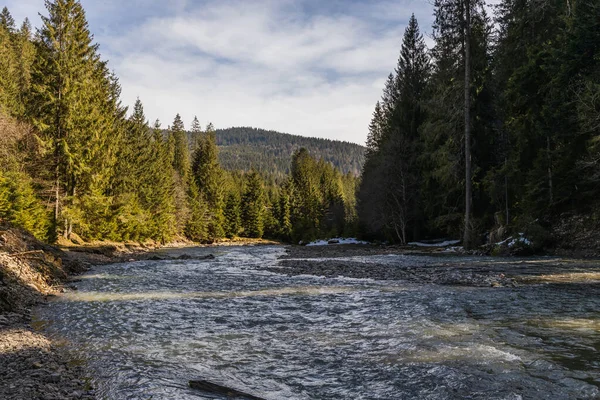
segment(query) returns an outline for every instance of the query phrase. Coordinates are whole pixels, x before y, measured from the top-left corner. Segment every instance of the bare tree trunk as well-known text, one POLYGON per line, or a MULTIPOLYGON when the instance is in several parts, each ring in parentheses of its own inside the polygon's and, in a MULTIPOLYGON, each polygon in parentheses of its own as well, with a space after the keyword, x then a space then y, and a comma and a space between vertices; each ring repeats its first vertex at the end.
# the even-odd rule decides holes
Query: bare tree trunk
POLYGON ((505 221, 505 225, 509 225, 509 216, 510 218, 509 209, 509 205, 508 184, 508 175, 506 171, 507 160, 505 157, 505 172, 504 176, 505 192, 505 216, 506 220, 505 221))
POLYGON ((54 219, 53 223, 54 227, 54 234, 57 235, 60 211, 60 176, 59 169, 58 156, 56 156, 55 177, 55 194, 54 215, 54 219))
POLYGON ((470 44, 471 32, 471 25, 470 0, 464 0, 465 13, 464 28, 464 65, 465 71, 464 94, 465 142, 465 216, 464 237, 463 241, 466 248, 471 247, 472 243, 471 221, 472 203, 471 148, 471 135, 470 96, 470 90, 471 72, 470 68, 471 60, 470 44))
POLYGON ((551 137, 547 136, 547 150, 548 172, 548 178, 549 196, 549 200, 551 206, 553 203, 553 185, 552 166, 552 162, 550 144, 550 138, 551 137))

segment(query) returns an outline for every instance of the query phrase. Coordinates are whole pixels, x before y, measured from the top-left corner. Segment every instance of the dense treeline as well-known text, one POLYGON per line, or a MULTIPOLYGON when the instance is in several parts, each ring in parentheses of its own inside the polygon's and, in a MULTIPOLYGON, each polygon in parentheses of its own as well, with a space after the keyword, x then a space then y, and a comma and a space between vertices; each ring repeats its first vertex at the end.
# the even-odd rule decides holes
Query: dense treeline
POLYGON ((600 85, 600 4, 595 0, 559 1, 503 0, 496 9, 495 25, 482 0, 434 0, 433 48, 427 50, 414 15, 406 29, 397 68, 388 78, 381 101, 376 105, 369 131, 368 148, 358 199, 360 225, 367 235, 402 242, 429 236, 447 235, 457 237, 462 234, 467 246, 483 241, 485 231, 493 231, 488 240, 500 239, 493 233, 506 231, 529 232, 543 240, 544 232, 557 217, 570 213, 597 213, 599 193, 600 85))
MULTIPOLYGON (((357 222, 354 210, 356 179, 353 173, 343 175, 317 154, 315 159, 304 149, 297 150, 292 161, 295 167, 277 183, 272 175, 261 174, 258 169, 228 170, 221 167, 216 133, 211 124, 203 129, 195 117, 187 131, 182 117, 178 113, 166 131, 159 121, 149 124, 141 100, 137 100, 129 117, 127 108, 120 103, 120 83, 101 58, 88 26, 83 8, 77 0, 46 0, 47 16, 42 17, 41 27, 34 36, 27 20, 17 29, 9 11, 4 7, 0 17, 0 217, 31 231, 39 238, 51 241, 64 237, 68 239, 153 240, 164 242, 183 237, 201 242, 240 235, 258 238, 265 236, 289 240, 312 239, 322 235, 350 232, 357 222)), ((356 157, 341 151, 344 157, 356 157)))
POLYGON ((356 176, 360 174, 364 161, 365 148, 356 144, 319 138, 311 138, 254 128, 244 127, 239 128, 217 129, 216 134, 219 150, 219 159, 223 167, 228 170, 240 170, 249 171, 254 168, 264 174, 273 175, 278 181, 282 181, 290 172, 292 155, 301 148, 305 148, 315 157, 330 163, 344 174, 351 173, 356 176))

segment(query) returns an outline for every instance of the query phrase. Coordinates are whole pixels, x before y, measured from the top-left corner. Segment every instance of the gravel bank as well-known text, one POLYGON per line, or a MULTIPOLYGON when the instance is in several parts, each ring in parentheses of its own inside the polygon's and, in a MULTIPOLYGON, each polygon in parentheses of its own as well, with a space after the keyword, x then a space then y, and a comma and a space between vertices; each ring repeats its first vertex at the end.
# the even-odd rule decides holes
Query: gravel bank
POLYGON ((536 257, 522 258, 507 257, 499 258, 458 255, 442 253, 441 249, 413 249, 397 247, 332 245, 319 247, 308 247, 292 246, 287 248, 287 253, 280 261, 277 267, 265 268, 270 271, 290 275, 309 275, 329 277, 345 277, 361 279, 388 280, 398 280, 415 283, 483 287, 512 287, 517 285, 562 282, 579 282, 600 281, 600 263, 596 260, 568 259, 536 257), (370 257, 394 255, 399 257, 370 257), (557 275, 558 270, 563 272, 557 275))
POLYGON ((8 313, 0 316, 0 399, 38 399, 49 400, 94 399, 93 390, 87 382, 82 367, 73 363, 60 345, 42 334, 35 332, 28 323, 23 314, 13 313, 8 313))

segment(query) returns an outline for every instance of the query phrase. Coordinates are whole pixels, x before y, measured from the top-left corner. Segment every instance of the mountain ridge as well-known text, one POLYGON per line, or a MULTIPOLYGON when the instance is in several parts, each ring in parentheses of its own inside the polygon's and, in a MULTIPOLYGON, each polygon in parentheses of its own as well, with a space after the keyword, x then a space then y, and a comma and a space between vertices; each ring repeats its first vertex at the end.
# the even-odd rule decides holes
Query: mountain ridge
MULTIPOLYGON (((240 170, 247 171, 255 169, 264 174, 282 178, 289 172, 292 154, 300 148, 306 148, 312 156, 330 163, 345 174, 349 173, 355 176, 359 176, 362 169, 366 147, 351 142, 322 138, 308 137, 252 127, 232 127, 216 130, 216 139, 219 150, 219 160, 224 169, 231 170, 240 170)), ((191 138, 191 144, 195 140, 191 138)))

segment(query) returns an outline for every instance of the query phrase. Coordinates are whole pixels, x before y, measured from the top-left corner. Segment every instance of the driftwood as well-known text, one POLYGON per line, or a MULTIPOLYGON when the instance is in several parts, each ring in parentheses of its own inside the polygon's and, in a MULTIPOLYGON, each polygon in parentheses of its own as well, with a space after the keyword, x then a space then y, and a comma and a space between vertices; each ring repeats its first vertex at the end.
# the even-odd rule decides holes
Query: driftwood
POLYGON ((190 380, 189 385, 191 388, 200 390, 211 393, 227 396, 231 398, 239 398, 253 400, 267 400, 235 389, 204 380, 190 380))

